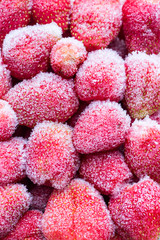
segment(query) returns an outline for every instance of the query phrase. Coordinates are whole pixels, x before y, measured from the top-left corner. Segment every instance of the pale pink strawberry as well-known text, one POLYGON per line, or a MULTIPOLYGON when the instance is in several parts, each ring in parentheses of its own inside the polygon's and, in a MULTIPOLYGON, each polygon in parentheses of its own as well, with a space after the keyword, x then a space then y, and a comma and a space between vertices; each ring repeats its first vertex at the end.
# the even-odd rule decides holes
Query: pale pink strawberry
POLYGON ((70 0, 33 0, 33 4, 32 13, 33 18, 36 23, 44 24, 49 23, 53 21, 55 22, 61 27, 63 31, 67 30, 69 27, 70 16, 71 10, 71 5, 70 0))
POLYGON ((34 129, 28 141, 26 148, 26 160, 27 158, 26 166, 26 172, 28 177, 35 183, 39 185, 48 184, 57 189, 61 189, 65 187, 71 180, 74 176, 79 167, 79 157, 72 143, 72 128, 65 124, 54 122, 44 121, 44 122, 37 124, 34 129))
POLYGON ((82 64, 86 58, 87 54, 87 52, 82 42, 79 41, 73 38, 69 37, 70 38, 63 38, 56 43, 51 50, 50 59, 51 66, 54 72, 64 77, 69 78, 74 76, 78 69, 80 64, 82 64))
POLYGON ((49 240, 54 240, 52 239, 61 240, 66 240, 64 239, 73 240, 86 240, 90 239, 95 240, 109 240, 112 235, 114 231, 113 224, 109 212, 105 203, 102 197, 97 190, 96 190, 87 182, 81 179, 75 179, 62 191, 54 191, 51 196, 47 205, 42 221, 42 230, 45 237, 49 240))
POLYGON ((3 187, 0 187, 0 238, 1 238, 5 237, 8 233, 12 231, 14 227, 22 216, 28 209, 31 201, 31 196, 27 191, 26 187, 24 185, 20 184, 10 184, 12 185, 7 185, 3 187))
POLYGON ((16 29, 20 27, 23 27, 28 25, 30 21, 32 4, 32 0, 11 0, 13 1, 7 0, 1 0, 0 3, 0 46, 1 48, 5 35, 7 34, 12 30, 16 29))
POLYGON ((146 117, 144 116, 150 115, 157 111, 160 107, 160 59, 157 55, 153 54, 154 55, 148 55, 142 52, 134 52, 131 54, 129 54, 125 61, 126 71, 127 80, 126 85, 125 99, 128 110, 131 117, 140 119, 146 117))
POLYGON ((53 73, 40 73, 30 80, 25 80, 16 85, 12 88, 10 90, 3 98, 7 100, 11 105, 15 111, 17 115, 20 124, 29 127, 35 127, 36 123, 41 122, 44 120, 49 120, 63 122, 67 121, 73 114, 77 111, 79 103, 78 99, 74 90, 74 84, 72 80, 67 80, 53 73))
POLYGON ((160 0, 126 0, 123 7, 123 27, 125 38, 126 44, 129 51, 129 52, 134 51, 144 51, 148 54, 158 54, 160 51, 160 0))
POLYGON ((8 68, 11 72, 11 75, 19 80, 32 78, 34 76, 38 73, 42 71, 44 72, 48 70, 49 66, 49 60, 50 52, 52 47, 62 36, 62 30, 57 24, 53 22, 53 23, 42 25, 26 26, 28 27, 19 28, 10 32, 6 36, 4 40, 2 49, 3 59, 8 68))
POLYGON ((160 187, 158 184, 148 177, 142 179, 137 183, 132 184, 134 185, 127 185, 122 188, 117 195, 113 196, 110 200, 109 205, 109 209, 113 220, 115 224, 127 234, 129 238, 125 238, 123 239, 136 240, 158 240, 160 232, 160 187))

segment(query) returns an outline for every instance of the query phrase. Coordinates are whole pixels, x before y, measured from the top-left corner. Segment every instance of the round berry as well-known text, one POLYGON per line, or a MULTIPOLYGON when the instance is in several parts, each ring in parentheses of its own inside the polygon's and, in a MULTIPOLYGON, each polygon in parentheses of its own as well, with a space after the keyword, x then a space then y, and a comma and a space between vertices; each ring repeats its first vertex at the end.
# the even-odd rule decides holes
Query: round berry
POLYGON ((10 104, 8 102, 1 99, 0 100, 0 141, 9 139, 13 134, 14 133, 16 128, 18 124, 18 122, 17 117, 15 112, 12 108, 10 104))
POLYGON ((81 177, 85 180, 89 182, 94 185, 95 188, 105 195, 109 195, 113 194, 115 189, 125 182, 129 180, 132 175, 125 162, 124 163, 124 158, 120 151, 116 150, 115 151, 111 151, 91 154, 82 156, 82 160, 79 171, 81 177))
POLYGON ((54 191, 51 196, 46 208, 42 221, 42 230, 44 235, 48 240, 57 239, 63 239, 61 240, 70 239, 86 239, 102 239, 109 240, 112 235, 114 231, 113 224, 111 219, 106 205, 101 195, 87 182, 81 179, 75 179, 62 191, 54 191))
POLYGON ((118 102, 123 99, 126 83, 126 77, 125 73, 124 60, 114 51, 110 49, 105 49, 103 50, 99 50, 89 53, 87 58, 85 62, 81 66, 76 75, 75 88, 78 96, 82 101, 99 100, 104 100, 108 99, 118 102))
POLYGON ((74 76, 77 71, 80 64, 83 63, 86 58, 87 54, 86 50, 82 42, 70 37, 71 38, 63 38, 60 40, 53 46, 50 57, 51 66, 54 72, 64 77, 69 78, 74 76))
POLYGON ((114 102, 106 101, 95 101, 90 103, 88 107, 82 112, 74 128, 73 135, 73 143, 78 152, 85 154, 103 151, 106 150, 110 150, 117 147, 121 144, 124 143, 126 135, 130 127, 130 118, 118 103, 114 102))
POLYGON ((79 158, 77 153, 72 143, 72 128, 65 124, 53 122, 45 121, 36 125, 28 141, 26 149, 26 155, 27 161, 26 172, 28 177, 35 183, 39 185, 48 184, 55 188, 60 189, 64 188, 71 180, 74 176, 79 166, 79 158))
POLYGON ((31 128, 35 126, 37 122, 41 122, 44 120, 49 120, 63 122, 67 121, 78 109, 79 102, 74 90, 74 84, 72 80, 67 80, 53 73, 40 73, 30 80, 25 80, 11 88, 10 90, 3 98, 9 102, 15 111, 17 115, 20 124, 31 128))

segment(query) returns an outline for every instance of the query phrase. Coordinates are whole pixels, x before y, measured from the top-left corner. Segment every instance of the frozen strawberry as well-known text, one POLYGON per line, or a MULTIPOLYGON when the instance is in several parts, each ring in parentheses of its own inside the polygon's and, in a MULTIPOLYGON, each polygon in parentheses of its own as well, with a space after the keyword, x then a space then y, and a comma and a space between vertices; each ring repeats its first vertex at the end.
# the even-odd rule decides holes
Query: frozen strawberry
POLYGON ((70 0, 33 0, 32 16, 33 16, 34 21, 38 23, 43 24, 49 23, 53 21, 57 23, 62 29, 64 31, 68 29, 69 28, 69 24, 70 18, 69 18, 71 11, 71 5, 70 0))
POLYGON ((7 185, 3 187, 0 187, 0 238, 1 238, 5 237, 8 233, 12 231, 13 227, 17 224, 18 221, 22 216, 28 209, 31 201, 31 197, 27 190, 25 186, 21 184, 10 184, 12 185, 7 185))
POLYGON ((27 161, 26 172, 29 178, 35 183, 39 185, 45 184, 49 184, 53 187, 60 189, 64 188, 71 180, 74 176, 79 166, 79 158, 77 153, 72 143, 72 128, 65 124, 48 121, 45 121, 36 125, 28 141, 26 149, 26 155, 27 161))
POLYGON ((1 99, 0 100, 0 141, 9 139, 15 131, 16 127, 18 124, 17 117, 15 111, 13 110, 11 106, 8 102, 1 99))
POLYGON ((6 65, 2 64, 2 61, 0 64, 0 98, 2 98, 2 96, 6 94, 12 86, 11 81, 10 71, 6 68, 6 65))
POLYGON ((129 51, 129 52, 134 51, 144 51, 149 54, 154 54, 152 53, 158 54, 160 51, 160 1, 158 0, 126 0, 124 5, 123 8, 123 27, 125 38, 126 44, 129 51))
POLYGON ((34 76, 38 73, 42 71, 44 72, 48 70, 49 64, 49 60, 50 52, 52 47, 62 36, 62 32, 61 28, 57 26, 57 24, 53 22, 53 23, 43 25, 39 25, 29 26, 21 28, 14 30, 7 34, 4 40, 2 49, 3 57, 5 64, 7 64, 8 68, 11 72, 11 75, 19 80, 32 78, 34 76))
POLYGON ((160 183, 160 126, 157 122, 150 119, 146 117, 145 119, 141 120, 135 120, 135 121, 132 125, 126 137, 125 148, 125 160, 129 167, 134 173, 136 176, 141 177, 147 175, 149 175, 151 178, 160 183))
POLYGON ((32 195, 32 201, 30 207, 32 209, 37 209, 43 212, 45 211, 45 208, 47 204, 49 198, 53 190, 53 188, 48 186, 39 186, 35 185, 30 191, 30 192, 32 195))
POLYGON ((14 240, 32 240, 30 239, 37 240, 44 240, 44 238, 41 230, 42 220, 42 212, 41 212, 37 210, 30 210, 26 212, 20 219, 12 232, 7 235, 3 240, 14 240))
POLYGON ((157 121, 159 125, 160 123, 160 109, 149 117, 152 118, 150 119, 157 121))
POLYGON ((87 52, 82 42, 79 41, 73 38, 69 37, 70 38, 63 38, 60 40, 53 46, 50 57, 51 65, 52 68, 54 72, 64 77, 69 78, 74 76, 77 71, 80 64, 83 63, 86 58, 87 54, 87 52))
POLYGON ((111 41, 118 35, 122 22, 122 9, 120 1, 108 1, 90 0, 88 1, 80 1, 77 3, 73 3, 73 9, 71 17, 71 34, 77 39, 83 41, 84 44, 88 51, 90 51, 102 48, 108 46, 111 41))
POLYGON ((98 100, 104 100, 109 99, 112 101, 116 101, 118 102, 123 99, 125 90, 126 82, 126 77, 125 73, 124 60, 114 51, 110 49, 100 50, 94 51, 88 54, 87 60, 82 64, 76 75, 75 87, 79 98, 83 101, 98 100))
POLYGON ((16 182, 24 178, 25 176, 25 156, 24 149, 27 142, 25 139, 16 137, 10 140, 6 141, 0 142, 0 185, 4 185, 9 183, 16 182))
POLYGON ((160 233, 160 187, 158 184, 148 177, 146 177, 139 182, 132 185, 126 185, 120 192, 120 193, 111 198, 109 204, 109 208, 112 218, 116 225, 129 235, 129 239, 136 240, 157 240, 160 233))
POLYGON ((99 239, 104 240, 109 240, 114 231, 112 222, 106 205, 103 199, 97 190, 96 190, 87 182, 81 179, 75 179, 62 191, 54 191, 50 198, 43 216, 42 225, 42 230, 45 237, 49 240, 55 239, 64 240, 66 239, 71 240, 77 239, 78 240, 86 240, 90 239, 95 240, 99 239))
POLYGON ((12 30, 16 29, 20 27, 23 27, 28 25, 30 21, 31 10, 32 6, 32 0, 11 0, 13 1, 7 0, 1 0, 0 3, 0 34, 1 32, 0 39, 0 48, 2 45, 2 43, 5 36, 8 33, 12 30))
POLYGON ((115 188, 119 187, 121 184, 129 180, 129 179, 132 175, 125 162, 124 163, 124 158, 120 151, 116 150, 115 151, 111 151, 98 153, 91 154, 82 156, 82 160, 81 165, 79 170, 80 176, 86 180, 87 181, 94 185, 95 188, 105 195, 109 195, 113 193, 115 188))
POLYGON ((77 151, 83 154, 98 152, 106 150, 110 150, 117 147, 125 141, 125 137, 130 127, 130 119, 129 115, 126 115, 126 111, 122 109, 121 105, 115 102, 105 101, 94 101, 82 112, 75 126, 73 133, 73 143, 77 151))
POLYGON ((44 120, 49 120, 63 122, 67 121, 76 111, 78 108, 79 102, 74 90, 74 84, 72 80, 67 80, 53 73, 40 73, 30 80, 25 80, 18 84, 13 87, 3 98, 7 100, 11 105, 15 111, 17 115, 20 124, 31 128, 35 126, 37 122, 41 122, 44 120))
POLYGON ((126 103, 129 113, 132 118, 139 118, 137 119, 143 118, 148 115, 150 115, 157 111, 160 107, 160 73, 159 75, 160 67, 160 58, 155 55, 148 55, 142 52, 134 52, 128 56, 125 62, 127 79, 126 86, 125 99, 126 103))

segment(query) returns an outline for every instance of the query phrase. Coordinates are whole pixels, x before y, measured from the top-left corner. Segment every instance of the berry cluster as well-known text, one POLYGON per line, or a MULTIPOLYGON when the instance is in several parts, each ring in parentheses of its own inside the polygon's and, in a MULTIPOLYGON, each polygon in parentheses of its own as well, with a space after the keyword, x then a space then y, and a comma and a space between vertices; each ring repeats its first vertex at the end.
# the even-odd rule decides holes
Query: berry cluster
POLYGON ((0 0, 0 7, 0 185, 0 240, 6 240, 160 240, 160 0, 6 0, 0 0))

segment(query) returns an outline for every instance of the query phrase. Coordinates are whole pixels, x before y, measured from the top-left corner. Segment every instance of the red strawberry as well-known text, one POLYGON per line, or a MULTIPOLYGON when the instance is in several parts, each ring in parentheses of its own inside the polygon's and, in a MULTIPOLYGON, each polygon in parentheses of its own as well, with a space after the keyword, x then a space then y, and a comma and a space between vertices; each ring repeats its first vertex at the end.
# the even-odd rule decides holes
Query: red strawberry
POLYGON ((128 48, 129 52, 134 51, 144 51, 149 54, 154 54, 152 53, 158 54, 160 51, 160 0, 126 0, 124 5, 123 8, 123 27, 125 38, 126 44, 128 48))
POLYGON ((36 23, 44 24, 49 23, 53 21, 57 23, 62 29, 64 31, 68 29, 69 22, 69 18, 71 11, 71 5, 70 0, 33 0, 33 4, 32 13, 33 18, 36 23))
POLYGON ((132 118, 139 118, 137 119, 143 118, 148 115, 150 115, 157 111, 160 107, 160 59, 156 54, 150 55, 145 54, 147 53, 139 52, 134 52, 131 54, 129 54, 125 61, 127 79, 126 86, 125 99, 126 103, 129 113, 132 118))
POLYGON ((146 177, 137 183, 135 183, 132 185, 127 185, 122 188, 119 193, 110 199, 109 205, 109 209, 113 220, 118 227, 129 236, 123 239, 136 240, 155 240, 159 239, 160 229, 160 187, 158 184, 148 177, 146 177))
POLYGON ((82 101, 99 100, 105 100, 109 99, 109 100, 118 102, 123 99, 126 85, 126 79, 124 61, 117 53, 117 52, 110 49, 102 49, 104 50, 99 50, 89 53, 87 58, 84 62, 80 67, 76 75, 75 88, 78 96, 82 101))
POLYGON ((15 112, 12 108, 10 104, 8 102, 1 99, 0 100, 0 141, 9 139, 13 134, 14 133, 16 128, 18 124, 17 116, 15 112))
POLYGON ((0 238, 5 237, 8 233, 12 231, 13 227, 16 225, 18 221, 22 216, 28 209, 31 201, 31 197, 27 190, 25 186, 21 184, 11 184, 13 185, 9 185, 2 187, 0 187, 0 238))
POLYGON ((125 162, 124 163, 124 158, 122 154, 119 151, 115 150, 116 151, 112 151, 90 154, 86 155, 82 155, 82 160, 79 171, 81 177, 85 179, 87 181, 94 185, 94 187, 102 193, 102 194, 107 195, 113 194, 114 190, 126 181, 130 180, 129 179, 132 175, 125 162))
POLYGON ((9 183, 16 182, 20 180, 25 177, 25 158, 24 149, 26 144, 26 140, 22 138, 15 137, 8 141, 6 141, 0 142, 0 185, 8 184, 9 183))
POLYGON ((23 27, 28 25, 30 21, 31 10, 32 6, 32 0, 11 0, 13 1, 7 0, 1 0, 0 3, 0 46, 1 48, 3 40, 6 34, 10 32, 12 30, 16 29, 20 27, 23 27))
POLYGON ((118 103, 114 102, 106 101, 94 101, 89 104, 86 108, 81 114, 74 128, 73 135, 73 143, 77 151, 83 154, 93 153, 112 149, 117 147, 125 141, 126 134, 130 127, 130 118, 118 103))
POLYGON ((11 105, 15 111, 17 115, 20 124, 33 128, 37 122, 41 122, 44 120, 49 120, 63 122, 67 121, 76 111, 78 108, 79 102, 74 90, 74 85, 72 80, 67 80, 53 73, 40 73, 30 80, 25 80, 19 83, 12 88, 10 90, 3 98, 7 100, 11 105))
POLYGON ((79 157, 73 145, 72 140, 72 128, 65 124, 46 121, 37 124, 34 129, 28 141, 26 149, 26 156, 27 160, 26 167, 26 172, 29 178, 35 183, 39 185, 45 184, 49 184, 57 189, 61 189, 65 187, 71 180, 74 176, 79 166, 79 157))
POLYGON ((86 240, 90 239, 95 240, 109 240, 112 235, 114 231, 113 225, 106 205, 102 197, 97 190, 94 189, 90 184, 85 181, 81 179, 75 179, 62 191, 53 192, 50 198, 43 216, 42 225, 42 230, 45 237, 49 240, 55 239, 58 240, 66 240, 64 239, 73 240, 73 239, 80 240, 86 240))
POLYGON ((60 27, 58 27, 56 23, 49 23, 51 24, 39 25, 29 26, 11 31, 5 38, 3 44, 2 52, 4 61, 10 71, 12 76, 20 80, 24 79, 28 79, 34 76, 38 73, 42 71, 44 72, 48 70, 49 66, 49 60, 50 52, 52 47, 61 37, 62 31, 60 27))
POLYGON ((80 1, 75 4, 73 2, 73 9, 71 17, 71 34, 77 39, 83 41, 87 51, 90 51, 102 48, 108 46, 111 41, 118 35, 122 22, 122 12, 121 3, 118 1, 106 1, 102 0, 102 1, 93 0, 91 1, 80 1))
POLYGON ((154 180, 160 183, 160 126, 157 122, 150 119, 146 117, 145 119, 141 120, 135 120, 135 121, 132 125, 126 137, 125 146, 125 160, 131 170, 136 176, 141 177, 148 175, 154 180))
POLYGON ((43 234, 42 234, 41 230, 42 214, 40 211, 36 210, 30 210, 26 212, 20 219, 12 232, 8 235, 2 240, 23 240, 21 239, 29 240, 33 239, 34 240, 38 239, 40 240, 44 240, 43 234))
POLYGON ((2 98, 4 94, 5 95, 7 93, 12 86, 11 81, 10 71, 8 70, 6 65, 2 64, 2 59, 0 59, 1 63, 0 64, 0 98, 2 98))

